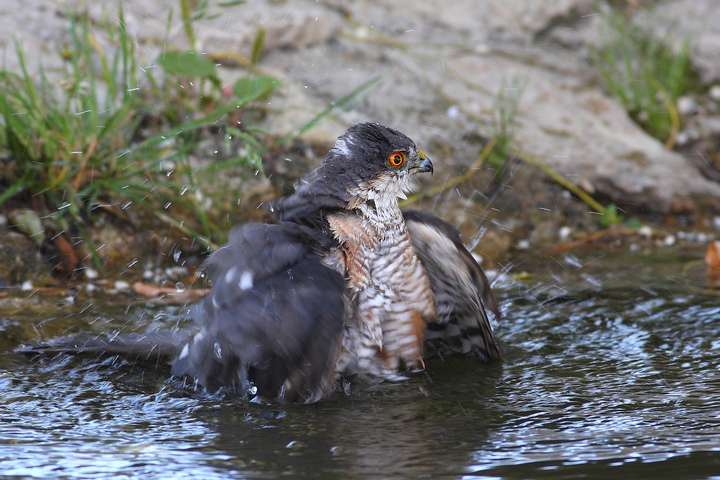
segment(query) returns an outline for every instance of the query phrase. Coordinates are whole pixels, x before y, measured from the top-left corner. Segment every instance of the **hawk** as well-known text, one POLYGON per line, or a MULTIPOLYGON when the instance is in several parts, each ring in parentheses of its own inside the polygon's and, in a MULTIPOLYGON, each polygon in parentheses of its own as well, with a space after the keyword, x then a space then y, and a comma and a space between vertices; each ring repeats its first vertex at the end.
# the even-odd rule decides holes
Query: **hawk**
POLYGON ((334 393, 339 377, 359 376, 379 380, 399 380, 405 370, 423 369, 423 357, 439 354, 474 354, 488 361, 501 359, 488 317, 488 310, 499 318, 499 308, 482 269, 462 243, 457 230, 439 218, 419 211, 401 211, 399 205, 418 173, 433 173, 433 164, 411 139, 394 129, 373 122, 354 125, 339 138, 319 167, 303 177, 293 194, 278 201, 272 209, 278 221, 274 224, 245 224, 232 229, 227 244, 209 256, 203 266, 214 288, 191 310, 196 324, 193 329, 103 338, 71 339, 39 347, 35 350, 118 353, 170 358, 173 375, 210 390, 229 386, 244 395, 295 402, 316 402, 334 393))

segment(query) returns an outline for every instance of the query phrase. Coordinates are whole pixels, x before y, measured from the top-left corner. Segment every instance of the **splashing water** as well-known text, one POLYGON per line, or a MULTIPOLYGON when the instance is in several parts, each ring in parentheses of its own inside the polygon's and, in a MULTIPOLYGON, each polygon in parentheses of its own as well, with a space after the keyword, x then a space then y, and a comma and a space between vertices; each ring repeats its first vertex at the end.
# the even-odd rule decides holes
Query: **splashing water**
MULTIPOLYGON (((18 343, 29 341, 22 326, 41 322, 46 335, 59 335, 80 321, 98 334, 127 327, 128 319, 141 318, 152 329, 174 328, 178 318, 140 304, 118 309, 107 302, 84 302, 77 314, 44 311, 41 317, 7 316, 0 321, 0 387, 4 393, 0 401, 0 458, 4 473, 19 476, 56 475, 87 478, 119 474, 152 477, 187 476, 207 478, 284 475, 359 478, 381 477, 590 478, 703 478, 716 474, 720 455, 720 327, 717 295, 691 276, 677 280, 684 264, 662 256, 643 263, 630 256, 591 259, 575 256, 527 269, 538 272, 531 280, 519 281, 500 273, 496 286, 505 316, 497 330, 504 362, 490 365, 464 358, 428 359, 425 372, 410 374, 407 381, 374 385, 347 382, 335 399, 312 406, 244 402, 231 392, 212 395, 193 391, 193 382, 172 381, 167 366, 118 360, 68 357, 29 359, 11 352, 18 343)), ((222 356, 219 343, 213 353, 222 356)))

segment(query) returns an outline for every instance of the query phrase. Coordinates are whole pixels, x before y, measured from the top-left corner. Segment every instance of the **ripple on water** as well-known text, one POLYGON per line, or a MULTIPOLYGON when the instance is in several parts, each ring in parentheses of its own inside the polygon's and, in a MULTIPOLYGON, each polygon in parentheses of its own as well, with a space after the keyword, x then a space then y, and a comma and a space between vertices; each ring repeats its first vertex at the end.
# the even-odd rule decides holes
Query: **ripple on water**
POLYGON ((499 466, 532 464, 536 467, 563 464, 658 462, 695 453, 720 450, 720 357, 716 339, 720 337, 720 310, 714 297, 666 299, 658 298, 617 300, 609 301, 601 297, 570 304, 556 305, 552 313, 527 305, 504 324, 502 335, 512 350, 497 398, 503 420, 499 428, 491 432, 486 445, 475 452, 472 472, 504 471, 499 466))
MULTIPOLYGON (((559 274, 529 287, 515 284, 499 290, 507 315, 499 329, 505 363, 493 365, 454 359, 428 361, 426 373, 411 375, 408 381, 354 389, 352 395, 314 406, 241 404, 234 399, 187 393, 168 380, 169 373, 115 360, 75 359, 66 356, 32 361, 9 353, 0 353, 0 460, 5 474, 20 476, 62 476, 88 478, 130 474, 139 477, 207 478, 280 475, 343 478, 446 476, 456 478, 464 475, 513 478, 605 478, 613 474, 627 478, 703 478, 720 471, 720 310, 717 297, 662 284, 654 278, 645 281, 614 274, 622 286, 606 286, 608 275, 601 271, 583 276, 559 274)), ((147 319, 154 327, 173 326, 173 322, 146 308, 109 314, 88 311, 83 321, 103 331, 122 328, 131 319, 147 319)), ((22 336, 19 319, 0 324, 0 342, 22 336)), ((69 326, 53 326, 60 333, 69 326)))

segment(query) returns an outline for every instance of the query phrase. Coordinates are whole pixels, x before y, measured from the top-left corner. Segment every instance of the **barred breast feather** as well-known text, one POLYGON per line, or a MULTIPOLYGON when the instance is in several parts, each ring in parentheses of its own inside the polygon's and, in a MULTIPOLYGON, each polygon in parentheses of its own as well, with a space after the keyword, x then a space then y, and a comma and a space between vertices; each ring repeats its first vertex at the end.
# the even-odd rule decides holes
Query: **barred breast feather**
POLYGON ((387 378, 396 378, 401 368, 415 368, 422 364, 424 332, 426 324, 437 320, 437 313, 429 280, 416 255, 399 210, 397 210, 397 220, 378 223, 367 217, 355 214, 336 214, 329 217, 330 228, 338 241, 345 260, 344 267, 351 299, 352 312, 345 324, 344 347, 338 370, 346 374, 364 374, 387 378))

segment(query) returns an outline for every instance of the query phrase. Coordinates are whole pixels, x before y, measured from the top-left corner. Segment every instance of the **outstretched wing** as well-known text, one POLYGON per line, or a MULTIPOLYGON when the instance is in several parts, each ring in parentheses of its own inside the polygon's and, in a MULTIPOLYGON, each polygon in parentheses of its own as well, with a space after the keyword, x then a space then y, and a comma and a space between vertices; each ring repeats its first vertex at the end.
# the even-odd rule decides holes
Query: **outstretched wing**
POLYGON ((248 224, 232 230, 228 244, 209 256, 205 266, 214 287, 193 314, 202 326, 198 332, 181 350, 172 367, 173 375, 187 378, 209 388, 232 386, 244 393, 256 390, 259 395, 291 401, 316 401, 330 393, 334 385, 334 368, 340 350, 345 300, 345 283, 340 274, 322 264, 320 256, 312 250, 315 243, 305 228, 290 224, 270 225, 248 224))
POLYGON ((459 232, 455 228, 433 215, 416 211, 404 211, 404 215, 410 237, 417 254, 430 279, 430 283, 435 297, 439 318, 437 323, 428 324, 425 334, 425 345, 427 354, 440 353, 475 353, 488 360, 499 360, 500 356, 489 321, 487 311, 493 312, 497 318, 501 318, 497 302, 491 290, 489 282, 481 268, 462 243, 459 232))

